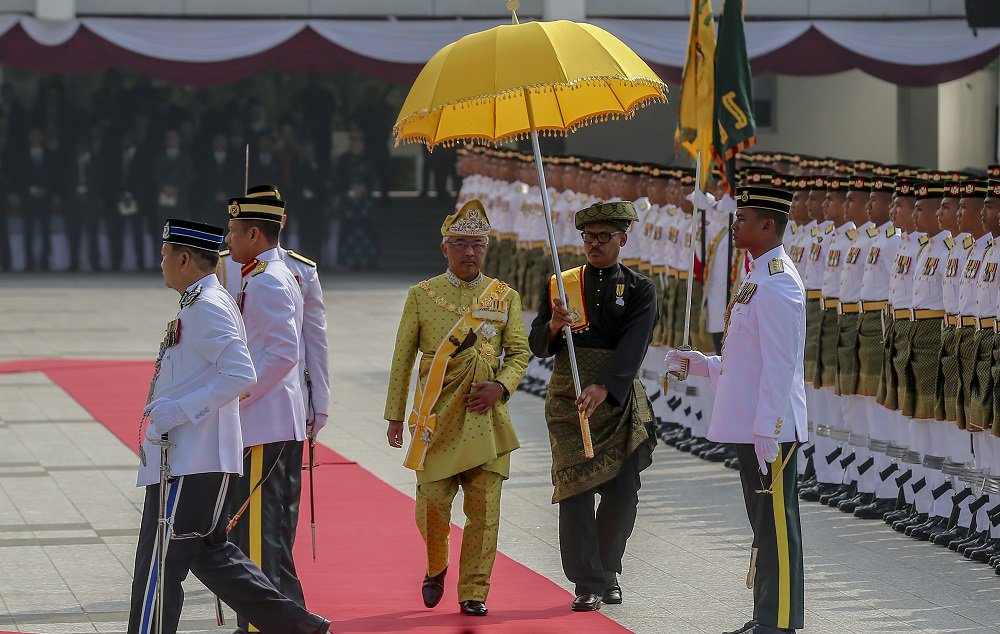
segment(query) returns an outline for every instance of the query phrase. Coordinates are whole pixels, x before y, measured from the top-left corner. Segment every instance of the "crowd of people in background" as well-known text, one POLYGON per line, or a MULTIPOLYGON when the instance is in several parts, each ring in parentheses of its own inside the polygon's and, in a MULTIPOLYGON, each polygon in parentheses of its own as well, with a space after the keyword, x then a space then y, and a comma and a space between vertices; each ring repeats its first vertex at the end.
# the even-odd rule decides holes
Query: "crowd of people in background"
POLYGON ((278 183, 289 208, 289 232, 299 236, 299 248, 327 266, 367 267, 378 254, 369 218, 378 197, 386 201, 391 186, 390 137, 395 111, 383 86, 373 82, 351 94, 351 103, 328 88, 318 75, 302 78, 295 91, 278 99, 262 97, 274 91, 257 91, 253 79, 213 91, 157 84, 108 70, 91 97, 69 88, 59 76, 42 77, 33 100, 26 99, 7 82, 0 91, 0 270, 48 270, 55 233, 65 233, 70 270, 141 270, 156 266, 157 256, 151 252, 165 218, 178 215, 222 225, 227 198, 242 194, 247 171, 251 182, 278 183), (336 249, 339 262, 321 262, 331 220, 350 219, 349 248, 336 249), (333 144, 335 130, 348 130, 348 149, 335 154, 333 144), (99 238, 108 240, 110 257, 100 261, 99 238), (20 267, 11 258, 16 250, 22 253, 20 267))

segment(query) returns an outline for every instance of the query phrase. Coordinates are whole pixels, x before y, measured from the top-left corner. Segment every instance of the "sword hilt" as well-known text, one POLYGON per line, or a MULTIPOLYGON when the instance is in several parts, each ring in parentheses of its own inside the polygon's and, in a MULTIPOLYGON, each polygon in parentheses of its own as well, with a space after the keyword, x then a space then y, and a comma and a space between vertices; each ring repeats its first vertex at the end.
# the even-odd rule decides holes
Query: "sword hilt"
MULTIPOLYGON (((668 374, 673 376, 681 381, 685 381, 689 375, 689 368, 690 364, 689 359, 683 357, 680 361, 680 369, 675 371, 668 371, 668 374)), ((676 349, 679 351, 686 352, 691 351, 694 349, 689 345, 684 345, 676 349)), ((664 386, 668 385, 668 380, 665 376, 664 386)))

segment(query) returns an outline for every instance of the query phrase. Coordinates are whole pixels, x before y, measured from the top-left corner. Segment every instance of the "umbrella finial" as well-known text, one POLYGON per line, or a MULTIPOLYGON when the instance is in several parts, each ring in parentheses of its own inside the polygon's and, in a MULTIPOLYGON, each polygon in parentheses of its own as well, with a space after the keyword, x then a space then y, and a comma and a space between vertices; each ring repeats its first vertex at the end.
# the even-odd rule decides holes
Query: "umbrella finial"
POLYGON ((516 12, 519 8, 520 4, 519 0, 507 0, 506 4, 506 8, 512 13, 512 24, 519 24, 516 12))

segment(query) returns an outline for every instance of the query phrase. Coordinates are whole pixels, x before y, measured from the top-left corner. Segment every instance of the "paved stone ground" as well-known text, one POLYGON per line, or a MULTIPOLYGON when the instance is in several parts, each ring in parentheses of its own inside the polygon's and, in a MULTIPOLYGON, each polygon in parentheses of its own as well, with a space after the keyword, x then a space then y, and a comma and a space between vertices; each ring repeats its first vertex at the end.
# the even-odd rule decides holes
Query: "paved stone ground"
MULTIPOLYGON (((41 633, 124 632, 141 494, 134 485, 135 456, 41 373, 0 376, 0 629, 41 633)), ((661 446, 644 477, 639 519, 629 546, 622 582, 625 604, 605 607, 604 613, 641 634, 719 632, 744 622, 752 600, 744 585, 750 535, 735 473, 661 446)), ((808 633, 1000 632, 1000 579, 987 567, 971 563, 946 550, 900 536, 880 522, 862 522, 822 505, 803 505, 807 587, 807 629, 808 633)), ((153 276, 27 276, 0 277, 0 359, 55 357, 152 358, 164 325, 174 312, 177 298, 153 276)), ((393 275, 326 277, 336 415, 320 440, 412 496, 412 476, 400 466, 402 454, 386 445, 381 415, 393 337, 408 280, 393 275)), ((550 504, 549 455, 540 399, 519 392, 511 403, 522 446, 512 459, 512 477, 505 487, 500 549, 564 587, 556 539, 556 509, 550 504)), ((209 594, 193 580, 188 585, 182 629, 188 632, 217 632, 209 594)), ((461 523, 460 504, 454 520, 461 523)))

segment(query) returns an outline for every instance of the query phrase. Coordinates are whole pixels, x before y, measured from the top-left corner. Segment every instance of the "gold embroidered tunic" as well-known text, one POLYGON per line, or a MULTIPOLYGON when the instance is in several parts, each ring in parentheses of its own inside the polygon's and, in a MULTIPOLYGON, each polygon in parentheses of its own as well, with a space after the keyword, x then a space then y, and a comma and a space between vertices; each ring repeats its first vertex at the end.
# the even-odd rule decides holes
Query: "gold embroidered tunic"
POLYGON ((467 411, 463 397, 470 392, 472 383, 480 381, 499 381, 511 395, 524 376, 530 357, 530 353, 521 314, 521 299, 513 289, 507 296, 505 305, 479 305, 477 300, 493 279, 481 276, 471 283, 459 281, 456 287, 446 273, 409 288, 397 335, 390 376, 384 416, 386 420, 404 421, 408 419, 407 398, 413 366, 419 350, 417 395, 423 388, 435 351, 465 311, 474 310, 487 317, 475 345, 449 360, 441 395, 434 408, 437 423, 423 469, 416 472, 418 484, 440 480, 479 466, 507 478, 509 474, 509 453, 519 446, 506 403, 499 400, 487 414, 467 411))

